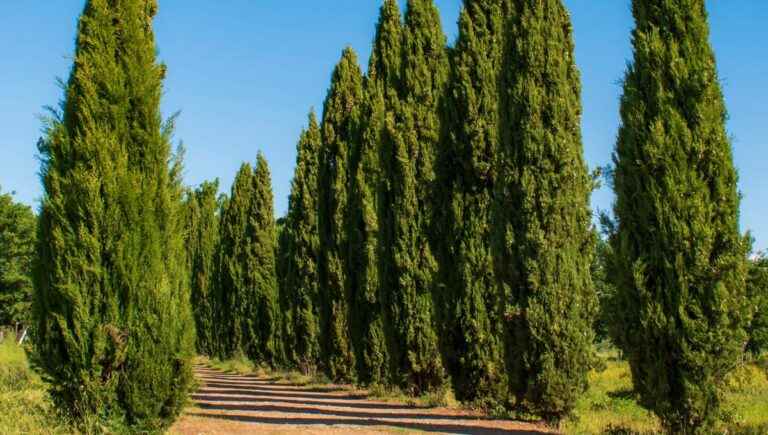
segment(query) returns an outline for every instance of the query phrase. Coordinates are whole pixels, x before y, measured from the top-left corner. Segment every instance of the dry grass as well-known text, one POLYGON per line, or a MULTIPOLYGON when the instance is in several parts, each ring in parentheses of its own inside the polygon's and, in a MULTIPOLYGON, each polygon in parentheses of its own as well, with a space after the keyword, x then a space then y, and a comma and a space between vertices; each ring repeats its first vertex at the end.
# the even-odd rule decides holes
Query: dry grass
POLYGON ((0 346, 0 433, 9 435, 24 434, 67 434, 76 432, 57 415, 51 403, 43 382, 37 374, 30 368, 26 353, 24 348, 15 344, 12 340, 5 340, 0 346))
MULTIPOLYGON (((653 434, 661 432, 661 425, 657 417, 639 405, 632 390, 632 382, 628 364, 617 358, 616 350, 601 353, 606 365, 603 371, 594 370, 589 374, 590 390, 578 401, 574 417, 564 422, 561 428, 567 434, 594 434, 611 433, 634 434, 653 434)), ((768 433, 768 359, 760 362, 746 364, 729 377, 724 396, 722 422, 718 429, 720 433, 737 434, 761 434, 768 433)))

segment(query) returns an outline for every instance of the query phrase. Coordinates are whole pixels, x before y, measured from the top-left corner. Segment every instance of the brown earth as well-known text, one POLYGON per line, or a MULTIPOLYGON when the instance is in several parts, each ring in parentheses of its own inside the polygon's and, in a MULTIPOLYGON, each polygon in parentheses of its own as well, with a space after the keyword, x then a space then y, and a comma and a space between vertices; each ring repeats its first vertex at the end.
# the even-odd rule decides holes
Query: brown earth
POLYGON ((291 433, 310 434, 332 434, 355 433, 377 434, 406 433, 493 434, 532 434, 551 433, 544 426, 507 420, 491 419, 473 411, 444 408, 423 408, 388 402, 369 400, 364 392, 358 393, 339 387, 313 388, 277 383, 275 379, 226 373, 201 366, 194 370, 201 386, 193 396, 194 403, 171 429, 170 434, 235 434, 256 433, 279 434, 291 433))

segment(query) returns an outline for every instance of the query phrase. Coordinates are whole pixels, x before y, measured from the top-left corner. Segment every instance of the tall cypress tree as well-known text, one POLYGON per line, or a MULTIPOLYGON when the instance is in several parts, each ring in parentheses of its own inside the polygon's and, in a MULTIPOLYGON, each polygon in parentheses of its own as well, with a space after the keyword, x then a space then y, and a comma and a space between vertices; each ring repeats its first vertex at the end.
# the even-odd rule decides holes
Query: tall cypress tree
POLYGON ((574 59, 571 21, 568 13, 560 0, 514 0, 507 38, 501 107, 501 137, 496 192, 495 216, 497 275, 509 304, 506 314, 513 336, 508 349, 510 386, 520 405, 554 421, 572 410, 579 395, 586 389, 593 337, 592 326, 597 304, 590 274, 591 259, 594 251, 589 202, 592 185, 583 156, 580 122, 581 110, 579 74, 574 59))
POLYGON ((401 59, 401 98, 393 115, 387 118, 386 140, 391 140, 390 152, 383 160, 386 182, 389 186, 388 203, 383 206, 390 209, 385 231, 389 233, 392 241, 385 269, 388 277, 386 293, 393 327, 392 370, 402 377, 398 381, 412 393, 417 394, 442 385, 445 375, 438 343, 433 302, 436 264, 432 249, 431 230, 435 182, 434 161, 440 135, 438 105, 443 94, 449 70, 445 38, 440 23, 439 13, 431 0, 409 0, 403 32, 401 59))
POLYGON ((249 291, 250 284, 249 275, 252 261, 253 235, 248 233, 250 229, 250 213, 253 207, 254 188, 252 167, 247 163, 243 163, 235 177, 229 198, 222 215, 220 226, 220 243, 219 288, 220 296, 219 325, 222 357, 230 357, 238 353, 244 354, 249 353, 254 334, 252 306, 252 296, 249 291))
POLYGON ((253 346, 255 351, 251 358, 275 366, 281 363, 282 350, 281 346, 279 325, 280 321, 278 289, 276 271, 276 261, 275 257, 277 237, 274 213, 274 203, 270 170, 263 153, 259 152, 253 176, 254 188, 254 198, 250 215, 250 226, 248 233, 253 235, 253 250, 255 259, 252 270, 254 299, 251 316, 255 317, 255 323, 256 341, 253 346))
POLYGON ((323 302, 321 328, 323 340, 324 367, 328 375, 335 381, 349 381, 355 379, 355 360, 350 337, 350 314, 351 286, 348 279, 349 271, 349 247, 347 230, 348 218, 348 200, 350 153, 359 141, 359 124, 362 96, 362 76, 356 55, 351 48, 346 48, 333 73, 331 85, 324 104, 321 132, 323 141, 319 156, 318 195, 318 222, 320 247, 319 264, 319 276, 323 302))
POLYGON ((383 202, 380 157, 382 134, 386 118, 397 98, 401 58, 400 47, 402 35, 401 15, 396 0, 386 0, 381 8, 374 44, 364 85, 365 99, 363 114, 365 122, 359 147, 353 154, 352 161, 349 238, 352 282, 355 286, 353 329, 360 382, 368 384, 382 384, 388 381, 389 356, 380 275, 381 251, 385 240, 380 236, 379 219, 383 202))
POLYGON ((693 433, 710 429, 718 414, 718 392, 726 374, 736 366, 747 338, 744 328, 749 319, 745 306, 746 244, 739 233, 739 196, 731 146, 725 127, 726 111, 711 45, 704 0, 636 0, 631 4, 636 26, 632 34, 634 60, 626 72, 621 108, 621 122, 614 159, 615 214, 617 230, 613 237, 615 280, 620 317, 613 334, 630 362, 634 384, 644 404, 658 414, 673 433, 693 433))
POLYGON ((218 284, 217 266, 216 262, 219 243, 219 206, 217 197, 219 182, 216 180, 212 182, 205 182, 192 192, 188 193, 186 200, 187 206, 187 225, 186 242, 188 257, 190 278, 191 298, 197 333, 197 353, 208 355, 214 355, 218 340, 214 318, 215 306, 215 295, 214 286, 218 284))
POLYGON ((221 222, 221 250, 220 279, 222 306, 220 310, 222 339, 225 344, 223 356, 228 357, 241 353, 258 363, 276 364, 278 356, 277 335, 278 307, 275 254, 276 239, 270 173, 263 155, 259 153, 255 171, 247 162, 242 165, 234 181, 230 198, 221 222))
POLYGON ((41 213, 35 283, 36 344, 41 363, 52 383, 52 393, 58 406, 78 417, 95 416, 127 423, 137 429, 155 431, 167 424, 185 403, 191 380, 190 360, 194 350, 194 324, 190 307, 183 241, 181 166, 178 160, 169 171, 171 123, 163 123, 159 112, 165 66, 157 63, 152 23, 158 5, 150 0, 103 1, 88 0, 79 22, 74 63, 59 114, 50 121, 46 139, 40 142, 44 196, 41 213))
POLYGON ((316 191, 318 184, 318 155, 322 142, 320 130, 314 111, 309 114, 308 128, 302 132, 297 148, 296 166, 289 201, 289 208, 284 233, 285 265, 283 271, 283 291, 288 302, 292 318, 289 326, 293 332, 293 339, 288 345, 288 351, 293 361, 307 374, 315 371, 320 358, 319 293, 318 260, 319 247, 317 214, 318 202, 316 191))
POLYGON ((494 183, 496 179, 495 160, 498 153, 498 130, 499 90, 505 34, 509 7, 506 0, 465 0, 459 20, 459 36, 453 52, 452 75, 445 106, 448 137, 438 167, 439 186, 443 191, 436 195, 447 199, 441 228, 446 230, 441 265, 445 288, 444 322, 447 360, 459 400, 502 400, 506 394, 506 370, 504 364, 504 336, 502 304, 494 277, 491 247, 491 214, 494 183))

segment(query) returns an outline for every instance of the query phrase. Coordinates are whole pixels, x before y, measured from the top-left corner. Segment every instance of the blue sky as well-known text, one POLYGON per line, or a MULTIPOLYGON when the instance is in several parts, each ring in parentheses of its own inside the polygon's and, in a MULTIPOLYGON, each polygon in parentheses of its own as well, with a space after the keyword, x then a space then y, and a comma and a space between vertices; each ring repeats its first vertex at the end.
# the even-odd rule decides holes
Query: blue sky
MULTIPOLYGON (((359 53, 362 64, 366 66, 380 0, 335 0, 321 4, 308 0, 229 0, 225 2, 194 0, 161 0, 155 27, 160 58, 169 66, 162 109, 168 114, 181 110, 175 137, 187 146, 186 182, 193 185, 218 176, 226 192, 241 161, 254 161, 257 151, 262 149, 271 165, 277 214, 285 213, 295 159, 295 145, 310 106, 321 110, 332 70, 344 46, 350 45, 359 53)), ((55 79, 67 77, 71 62, 77 18, 84 0, 37 1, 0 1, 0 111, 0 185, 3 191, 16 190, 18 199, 35 206, 41 196, 35 145, 40 133, 42 106, 55 104, 62 96, 55 79)), ((742 230, 752 230, 757 249, 768 249, 768 176, 768 25, 768 2, 760 0, 708 1, 712 37, 730 116, 728 130, 733 138, 735 161, 741 175, 742 207, 742 230)), ((574 21, 577 60, 582 71, 584 108, 583 127, 585 154, 591 168, 609 163, 618 125, 619 83, 631 54, 629 35, 632 23, 628 0, 565 0, 574 21)), ((461 0, 437 0, 449 42, 454 41, 461 0)), ((610 210, 612 195, 604 188, 593 196, 594 209, 610 210)))

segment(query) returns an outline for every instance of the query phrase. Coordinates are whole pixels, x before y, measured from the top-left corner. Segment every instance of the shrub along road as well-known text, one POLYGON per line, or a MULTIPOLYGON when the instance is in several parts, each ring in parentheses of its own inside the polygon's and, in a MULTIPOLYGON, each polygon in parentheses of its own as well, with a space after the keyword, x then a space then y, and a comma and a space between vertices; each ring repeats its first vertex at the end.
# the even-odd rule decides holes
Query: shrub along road
POLYGON ((368 400, 365 394, 332 387, 314 388, 278 383, 272 378, 224 373, 210 368, 199 366, 195 371, 201 387, 192 396, 194 403, 170 430, 171 434, 274 433, 363 433, 419 432, 477 434, 534 434, 547 433, 547 428, 537 425, 506 420, 494 420, 470 411, 441 408, 420 408, 396 403, 368 400))

